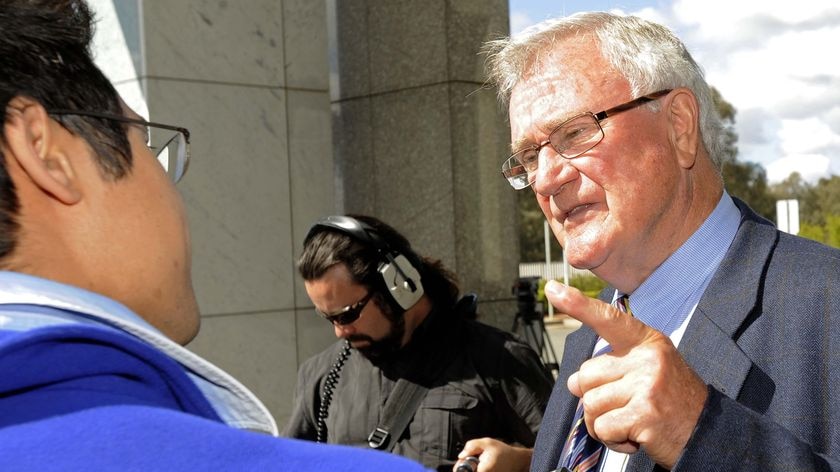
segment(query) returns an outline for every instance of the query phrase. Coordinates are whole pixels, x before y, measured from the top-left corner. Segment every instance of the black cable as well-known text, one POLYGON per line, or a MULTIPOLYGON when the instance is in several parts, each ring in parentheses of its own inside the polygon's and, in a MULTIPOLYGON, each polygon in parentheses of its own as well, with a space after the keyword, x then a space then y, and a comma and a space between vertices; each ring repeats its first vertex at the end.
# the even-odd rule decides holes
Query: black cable
POLYGON ((326 442, 326 421, 328 414, 328 410, 332 400, 333 391, 339 380, 340 374, 346 360, 349 356, 351 347, 349 341, 345 340, 345 344, 336 359, 330 371, 327 375, 324 385, 320 407, 318 413, 316 424, 316 441, 320 443, 326 442))

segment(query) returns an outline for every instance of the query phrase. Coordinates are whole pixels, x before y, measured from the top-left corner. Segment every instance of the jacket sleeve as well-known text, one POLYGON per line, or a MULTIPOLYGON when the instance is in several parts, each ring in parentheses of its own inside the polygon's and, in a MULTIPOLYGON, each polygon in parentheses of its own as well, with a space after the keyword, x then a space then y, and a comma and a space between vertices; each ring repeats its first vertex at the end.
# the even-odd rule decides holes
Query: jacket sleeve
POLYGON ((317 437, 316 419, 315 414, 320 403, 319 388, 320 382, 314 372, 312 358, 302 365, 299 369, 293 407, 291 415, 282 434, 285 437, 315 441, 317 437))
POLYGON ((816 452, 812 446, 781 426, 709 386, 709 397, 696 427, 683 453, 672 470, 677 471, 712 470, 721 472, 776 471, 806 470, 811 471, 840 471, 840 462, 816 452))
POLYGON ((498 377, 501 391, 505 398, 505 403, 510 407, 510 412, 507 416, 513 441, 528 447, 533 447, 545 410, 554 383, 549 372, 533 349, 523 343, 513 340, 508 340, 505 344, 505 355, 501 362, 501 367, 498 377))

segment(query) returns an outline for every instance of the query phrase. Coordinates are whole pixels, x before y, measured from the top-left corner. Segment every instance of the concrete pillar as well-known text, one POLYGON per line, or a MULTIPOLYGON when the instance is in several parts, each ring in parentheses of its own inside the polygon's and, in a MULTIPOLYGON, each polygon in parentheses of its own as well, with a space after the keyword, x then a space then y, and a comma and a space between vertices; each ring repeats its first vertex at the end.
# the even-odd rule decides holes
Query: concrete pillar
POLYGON ((186 178, 178 185, 187 207, 192 236, 194 284, 202 313, 202 330, 188 347, 241 380, 264 401, 282 426, 290 414, 298 364, 333 341, 332 329, 314 314, 294 265, 309 225, 321 215, 345 212, 370 213, 392 223, 413 241, 419 252, 438 257, 461 277, 463 289, 480 293, 482 318, 505 329, 511 326, 516 305, 510 300, 510 287, 517 273, 518 251, 514 195, 498 172, 509 139, 503 111, 496 104, 493 90, 483 90, 483 57, 476 55, 484 40, 507 33, 507 0, 248 0, 247 5, 225 0, 179 2, 91 0, 116 16, 113 33, 124 38, 135 72, 124 66, 111 78, 124 90, 142 90, 152 120, 187 127, 192 133, 192 162, 186 178))
POLYGON ((293 265, 309 223, 321 215, 335 211, 325 3, 306 0, 248 0, 247 6, 228 1, 142 2, 143 79, 152 120, 176 123, 191 129, 193 156, 189 172, 179 188, 187 205, 193 241, 193 278, 202 313, 202 331, 189 348, 216 363, 246 384, 265 402, 282 426, 290 411, 298 363, 332 341, 332 334, 324 322, 314 317, 293 265))
POLYGON ((387 221, 406 234, 419 252, 437 257, 458 274, 464 290, 479 293, 482 319, 507 329, 512 325, 515 303, 498 301, 510 297, 511 284, 517 276, 518 242, 514 193, 502 179, 499 168, 510 139, 504 113, 496 103, 494 90, 484 87, 484 56, 478 55, 482 42, 508 33, 508 5, 506 0, 330 0, 328 4, 334 47, 331 71, 336 80, 331 90, 334 140, 339 206, 348 212, 372 214, 387 221))

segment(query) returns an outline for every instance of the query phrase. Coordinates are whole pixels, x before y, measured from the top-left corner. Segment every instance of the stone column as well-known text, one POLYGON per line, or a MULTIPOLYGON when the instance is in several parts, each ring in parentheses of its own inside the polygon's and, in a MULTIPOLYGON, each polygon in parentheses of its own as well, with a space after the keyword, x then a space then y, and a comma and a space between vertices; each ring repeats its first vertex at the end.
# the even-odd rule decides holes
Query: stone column
POLYGON ((385 220, 407 235, 420 253, 439 258, 459 276, 464 291, 478 292, 482 320, 510 329, 516 309, 511 299, 511 286, 516 277, 519 256, 514 193, 500 175, 500 165, 508 147, 509 133, 504 111, 496 103, 494 90, 485 87, 484 57, 478 53, 484 41, 508 34, 508 5, 506 0, 329 0, 328 5, 333 45, 332 72, 335 79, 331 92, 339 206, 347 212, 372 214, 385 220))
POLYGON ((464 290, 478 292, 483 320, 510 328, 516 304, 510 301, 510 287, 517 274, 518 251, 514 197, 498 171, 509 139, 503 111, 496 104, 493 91, 483 89, 483 57, 476 55, 484 40, 507 33, 507 0, 248 0, 246 6, 230 1, 132 2, 121 0, 114 5, 135 63, 136 77, 118 77, 115 81, 142 88, 152 120, 190 128, 193 158, 189 172, 179 186, 186 205, 192 236, 194 283, 202 313, 202 331, 189 348, 223 368, 251 388, 270 408, 282 426, 290 413, 297 365, 333 341, 332 329, 313 314, 294 265, 309 224, 322 215, 345 212, 370 213, 392 223, 413 241, 419 252, 438 257, 460 276, 464 290))
POLYGON ((217 364, 247 385, 266 403, 282 426, 290 411, 298 363, 332 341, 332 331, 312 314, 311 304, 300 286, 294 263, 309 224, 319 216, 335 211, 325 2, 303 0, 195 1, 185 2, 142 2, 143 82, 152 119, 187 126, 192 133, 192 161, 187 177, 178 185, 187 206, 193 246, 193 278, 202 313, 202 330, 189 348, 217 364))

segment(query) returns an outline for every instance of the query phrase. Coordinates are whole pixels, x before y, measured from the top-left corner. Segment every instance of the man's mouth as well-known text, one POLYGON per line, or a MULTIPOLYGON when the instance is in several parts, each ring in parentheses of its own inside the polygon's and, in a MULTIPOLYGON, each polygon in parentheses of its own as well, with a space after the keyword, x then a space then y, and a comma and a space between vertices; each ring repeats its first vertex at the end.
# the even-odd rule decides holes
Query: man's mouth
POLYGON ((581 204, 571 208, 563 214, 561 222, 565 224, 566 221, 573 218, 578 215, 582 213, 589 208, 592 204, 581 204))

